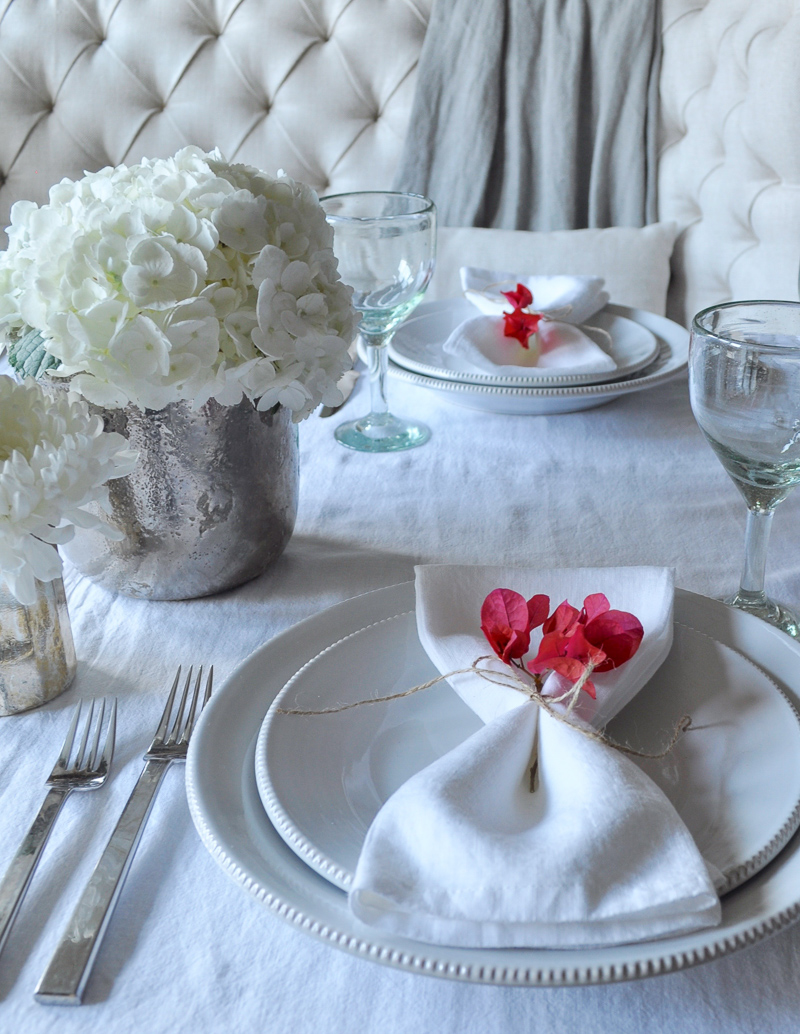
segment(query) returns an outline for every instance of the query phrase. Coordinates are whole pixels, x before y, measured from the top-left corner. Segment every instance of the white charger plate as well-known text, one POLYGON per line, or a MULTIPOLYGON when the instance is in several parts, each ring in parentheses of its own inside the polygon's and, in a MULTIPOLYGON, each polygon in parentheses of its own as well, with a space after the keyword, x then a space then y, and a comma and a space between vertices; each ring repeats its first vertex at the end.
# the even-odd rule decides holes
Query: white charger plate
POLYGON ((443 345, 456 327, 465 320, 478 315, 478 310, 463 297, 421 304, 415 313, 398 327, 389 345, 389 356, 394 363, 412 372, 451 381, 501 387, 562 387, 600 383, 619 379, 639 371, 654 361, 659 354, 659 344, 654 334, 642 325, 613 311, 613 307, 608 307, 592 316, 584 326, 598 328, 610 335, 611 343, 609 348, 601 335, 588 334, 616 362, 616 369, 599 373, 570 374, 568 370, 532 368, 524 374, 480 373, 460 357, 443 351, 443 345))
MULTIPOLYGON (((304 863, 282 840, 263 809, 255 781, 255 743, 261 724, 275 696, 304 659, 380 617, 414 608, 413 585, 405 584, 365 594, 310 617, 267 643, 244 661, 206 706, 190 745, 187 767, 187 792, 191 814, 202 840, 219 865, 236 883, 297 928, 350 953, 405 970, 453 979, 514 986, 544 986, 606 983, 670 972, 716 958, 761 940, 795 921, 800 914, 800 837, 795 837, 769 865, 723 899, 721 926, 666 940, 593 949, 471 949, 435 947, 379 932, 358 922, 348 910, 346 895, 304 863)), ((800 700, 800 644, 752 616, 686 591, 675 591, 680 620, 750 658, 775 680, 794 705, 800 700)))
POLYGON ((571 387, 500 387, 493 385, 463 383, 411 372, 390 361, 389 370, 393 377, 410 384, 436 392, 443 399, 458 405, 486 412, 514 415, 543 415, 577 411, 596 407, 625 395, 657 387, 673 379, 686 369, 688 361, 689 335, 683 327, 665 317, 630 307, 609 304, 606 310, 640 324, 654 334, 659 345, 659 353, 655 360, 638 372, 624 378, 601 384, 580 385, 571 387))

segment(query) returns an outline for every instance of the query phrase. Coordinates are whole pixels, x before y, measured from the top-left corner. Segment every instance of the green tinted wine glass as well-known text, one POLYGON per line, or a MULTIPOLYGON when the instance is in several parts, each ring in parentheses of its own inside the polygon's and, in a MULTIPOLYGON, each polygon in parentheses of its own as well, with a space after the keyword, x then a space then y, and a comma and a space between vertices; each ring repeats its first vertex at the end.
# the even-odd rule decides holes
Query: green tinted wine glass
POLYGON ((764 587, 768 539, 775 508, 800 481, 800 303, 776 301, 731 302, 703 310, 692 322, 689 361, 690 395, 694 416, 709 443, 748 505, 744 567, 739 590, 725 602, 754 614, 797 637, 800 629, 797 616, 787 607, 767 597, 764 587))
POLYGON ((430 437, 430 429, 420 422, 403 420, 389 413, 386 384, 388 363, 387 348, 395 329, 421 301, 433 274, 436 242, 436 211, 433 203, 422 195, 387 192, 360 192, 327 196, 320 201, 334 232, 334 248, 342 280, 354 289, 353 304, 361 314, 360 333, 367 350, 370 385, 371 409, 365 417, 339 425, 334 434, 340 443, 357 451, 380 452, 405 450, 424 444, 430 437))

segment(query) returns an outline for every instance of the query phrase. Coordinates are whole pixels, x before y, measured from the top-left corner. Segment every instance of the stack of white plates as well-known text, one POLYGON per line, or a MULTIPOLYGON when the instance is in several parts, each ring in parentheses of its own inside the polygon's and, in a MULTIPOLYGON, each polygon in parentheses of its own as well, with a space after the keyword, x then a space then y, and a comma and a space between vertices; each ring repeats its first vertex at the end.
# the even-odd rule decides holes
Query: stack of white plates
POLYGON ((752 615, 678 588, 675 597, 675 637, 670 655, 656 676, 608 728, 614 739, 648 751, 657 750, 681 713, 691 714, 694 728, 665 760, 640 762, 672 802, 702 851, 724 876, 721 925, 679 937, 597 948, 491 949, 429 945, 361 924, 350 911, 346 894, 368 828, 381 805, 405 780, 468 737, 481 723, 446 684, 398 700, 385 697, 426 680, 434 670, 417 637, 413 582, 364 594, 308 618, 260 647, 212 697, 192 738, 187 765, 187 791, 192 816, 204 843, 222 868, 246 891, 297 928, 360 957, 411 971, 453 979, 519 986, 595 984, 671 972, 724 955, 787 926, 800 915, 800 838, 792 836, 800 824, 800 720, 795 709, 800 691, 800 643, 752 615), (286 714, 280 709, 339 707, 374 696, 385 698, 369 706, 310 716, 286 714))
POLYGON ((572 374, 550 370, 532 370, 525 376, 511 377, 499 374, 481 373, 469 368, 460 358, 444 352, 443 345, 453 330, 477 311, 465 298, 424 303, 398 328, 389 347, 390 372, 399 379, 438 392, 454 403, 488 412, 531 415, 574 411, 600 405, 620 396, 658 386, 678 375, 686 368, 688 356, 688 333, 683 327, 663 317, 641 310, 610 303, 587 323, 590 335, 592 326, 608 333, 611 339, 610 353, 616 362, 616 370, 600 374, 572 374))

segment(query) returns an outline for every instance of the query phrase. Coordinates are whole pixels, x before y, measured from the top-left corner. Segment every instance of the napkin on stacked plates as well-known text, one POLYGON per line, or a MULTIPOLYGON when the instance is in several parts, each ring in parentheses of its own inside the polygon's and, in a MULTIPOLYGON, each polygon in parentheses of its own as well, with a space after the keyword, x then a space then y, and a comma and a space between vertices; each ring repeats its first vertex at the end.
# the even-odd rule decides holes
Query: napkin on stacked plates
MULTIPOLYGON (((391 932, 433 943, 479 947, 587 947, 664 937, 720 923, 720 905, 710 873, 682 820, 662 792, 626 755, 551 717, 514 688, 495 685, 469 672, 448 679, 455 690, 486 724, 462 744, 407 781, 384 804, 367 833, 350 894, 351 908, 361 920, 391 932), (539 724, 539 789, 531 793, 529 772, 539 724)), ((638 652, 621 668, 593 676, 597 701, 584 694, 570 720, 600 730, 647 682, 669 653, 672 637, 673 578, 668 570, 655 568, 543 570, 484 567, 428 566, 416 568, 417 618, 420 641, 442 674, 461 669, 491 652, 479 628, 481 602, 495 587, 512 588, 527 597, 547 593, 553 608, 565 598, 578 606, 592 593, 605 592, 613 608, 635 613, 645 632, 638 652)), ((481 666, 510 671, 497 657, 481 666)))
POLYGON ((587 276, 532 276, 463 266, 460 272, 463 294, 483 314, 465 320, 452 333, 442 347, 445 352, 458 357, 479 372, 541 378, 549 375, 605 373, 617 369, 614 359, 579 326, 605 306, 609 299, 602 278, 587 276), (515 290, 518 284, 525 286, 534 296, 530 311, 544 314, 546 318, 540 324, 533 347, 526 348, 516 339, 505 335, 503 314, 513 308, 502 292, 515 290))

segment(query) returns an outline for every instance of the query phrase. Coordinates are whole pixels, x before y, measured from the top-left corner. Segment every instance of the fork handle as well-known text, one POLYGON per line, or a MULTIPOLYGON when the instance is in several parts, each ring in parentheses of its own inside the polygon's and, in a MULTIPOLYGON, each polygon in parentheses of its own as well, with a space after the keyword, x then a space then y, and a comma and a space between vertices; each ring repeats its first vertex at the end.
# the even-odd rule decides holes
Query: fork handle
POLYGON ((49 790, 34 821, 20 846, 0 884, 0 952, 4 945, 40 859, 43 849, 63 804, 70 792, 69 788, 54 788, 49 790))
POLYGON ((156 794, 170 761, 148 760, 126 805, 111 837, 84 890, 45 973, 37 986, 34 997, 42 1004, 80 1005, 87 982, 115 906, 123 886, 156 794))

